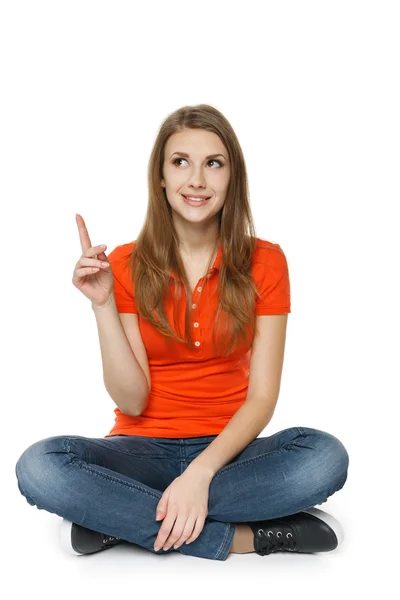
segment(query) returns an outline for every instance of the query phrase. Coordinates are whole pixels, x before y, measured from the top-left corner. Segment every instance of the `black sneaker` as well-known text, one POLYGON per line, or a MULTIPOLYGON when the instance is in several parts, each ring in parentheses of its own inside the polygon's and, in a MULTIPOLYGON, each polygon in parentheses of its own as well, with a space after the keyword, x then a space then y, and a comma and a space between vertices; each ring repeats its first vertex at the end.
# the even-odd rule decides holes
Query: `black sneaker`
POLYGON ((341 524, 333 517, 327 513, 317 508, 311 508, 298 513, 274 519, 247 523, 251 528, 254 534, 254 547, 257 554, 264 555, 282 551, 305 553, 324 552, 334 550, 344 540, 344 533, 341 524))
POLYGON ((86 528, 63 518, 60 528, 60 534, 62 549, 69 554, 75 555, 90 554, 109 548, 124 541, 119 538, 97 532, 86 528))

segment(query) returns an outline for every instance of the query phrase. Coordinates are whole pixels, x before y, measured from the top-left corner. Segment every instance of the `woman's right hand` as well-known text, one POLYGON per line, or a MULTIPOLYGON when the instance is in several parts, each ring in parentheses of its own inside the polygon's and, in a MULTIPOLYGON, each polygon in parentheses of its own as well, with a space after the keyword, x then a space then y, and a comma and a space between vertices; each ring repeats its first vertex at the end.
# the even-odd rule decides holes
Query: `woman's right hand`
POLYGON ((114 279, 112 270, 110 265, 104 267, 102 263, 107 260, 103 246, 98 246, 92 247, 88 232, 83 218, 77 213, 76 217, 82 250, 82 254, 77 263, 74 270, 72 280, 73 285, 82 292, 85 296, 91 300, 92 306, 101 307, 111 300, 114 293, 114 279))

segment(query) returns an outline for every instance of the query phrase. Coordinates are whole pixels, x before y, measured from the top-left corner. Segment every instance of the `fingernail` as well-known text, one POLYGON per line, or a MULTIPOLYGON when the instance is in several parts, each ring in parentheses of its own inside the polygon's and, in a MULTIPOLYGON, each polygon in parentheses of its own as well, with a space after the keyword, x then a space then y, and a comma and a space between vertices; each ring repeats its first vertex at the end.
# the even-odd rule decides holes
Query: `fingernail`
POLYGON ((159 547, 158 546, 154 546, 154 550, 157 552, 159 549, 159 547))

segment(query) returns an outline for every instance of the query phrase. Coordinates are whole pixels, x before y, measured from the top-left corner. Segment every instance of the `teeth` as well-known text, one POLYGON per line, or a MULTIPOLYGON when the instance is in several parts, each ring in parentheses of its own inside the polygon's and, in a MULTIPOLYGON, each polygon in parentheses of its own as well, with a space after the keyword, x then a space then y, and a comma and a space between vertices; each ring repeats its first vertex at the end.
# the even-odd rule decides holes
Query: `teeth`
POLYGON ((208 199, 196 198, 184 196, 187 197, 185 198, 191 201, 201 202, 206 200, 208 199))

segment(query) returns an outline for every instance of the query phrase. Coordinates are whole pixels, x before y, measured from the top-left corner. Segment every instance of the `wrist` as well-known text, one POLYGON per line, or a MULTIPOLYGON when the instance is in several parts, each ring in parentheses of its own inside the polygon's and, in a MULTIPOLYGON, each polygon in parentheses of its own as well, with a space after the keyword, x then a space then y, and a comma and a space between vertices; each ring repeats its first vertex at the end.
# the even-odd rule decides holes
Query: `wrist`
POLYGON ((193 473, 197 476, 196 477, 204 479, 209 481, 210 483, 213 478, 215 474, 213 470, 209 468, 199 464, 196 464, 194 460, 187 468, 185 471, 186 474, 186 472, 190 474, 193 473))
POLYGON ((98 312, 102 312, 110 310, 113 310, 116 306, 114 293, 112 293, 105 303, 101 305, 98 305, 92 302, 91 305, 92 309, 95 313, 98 312))

